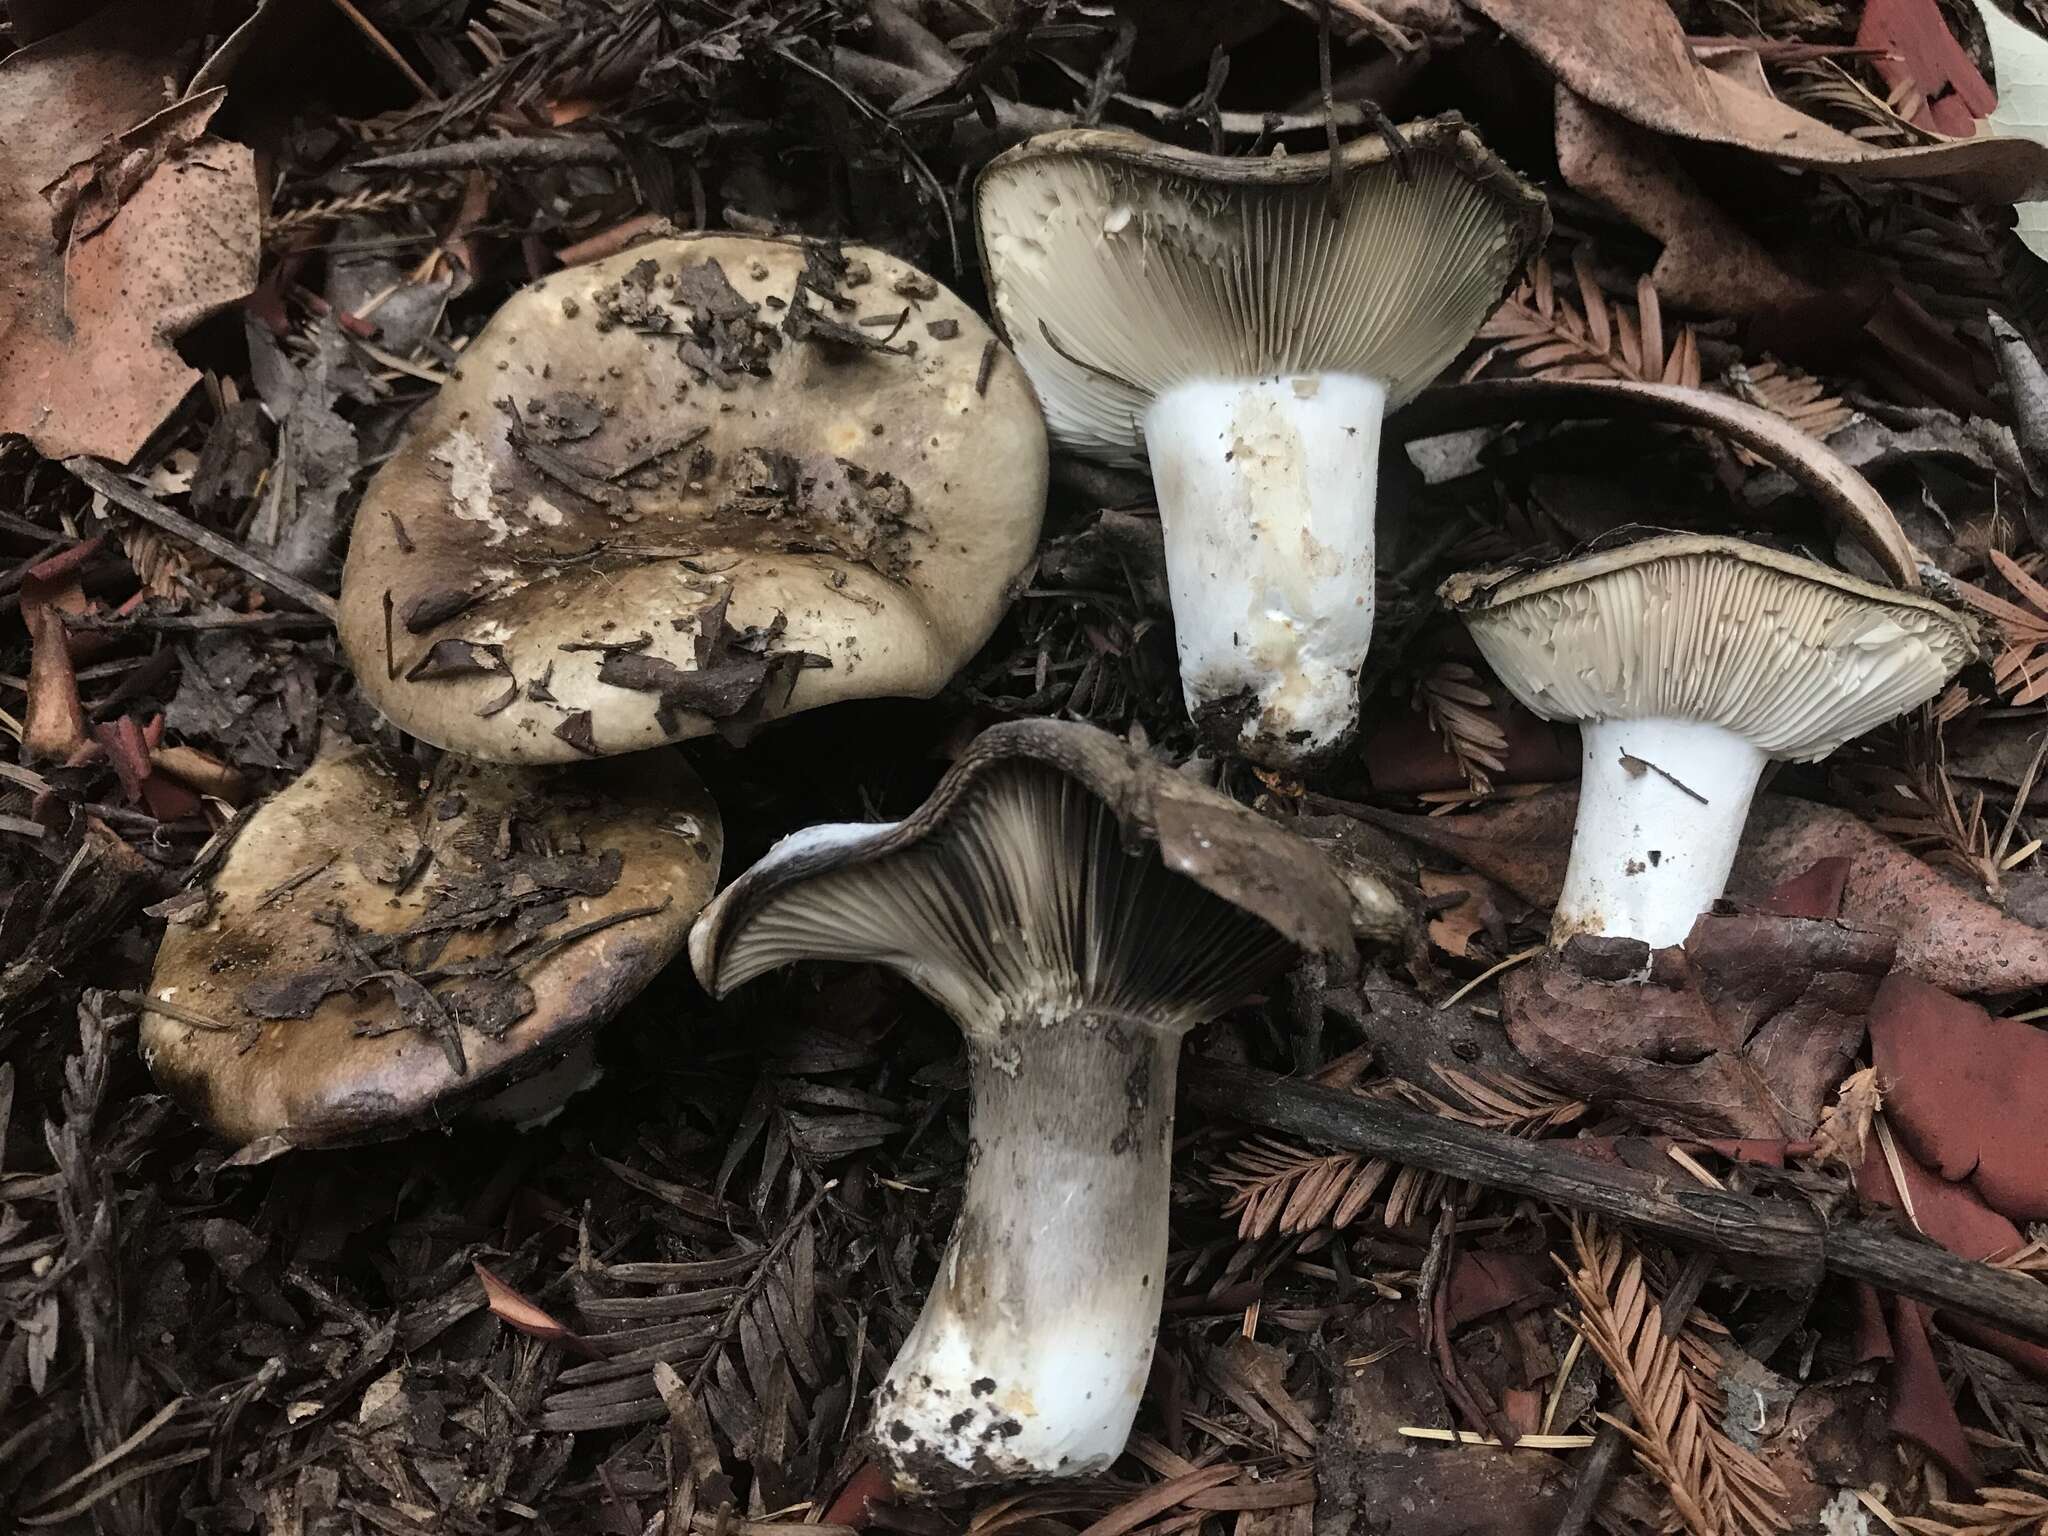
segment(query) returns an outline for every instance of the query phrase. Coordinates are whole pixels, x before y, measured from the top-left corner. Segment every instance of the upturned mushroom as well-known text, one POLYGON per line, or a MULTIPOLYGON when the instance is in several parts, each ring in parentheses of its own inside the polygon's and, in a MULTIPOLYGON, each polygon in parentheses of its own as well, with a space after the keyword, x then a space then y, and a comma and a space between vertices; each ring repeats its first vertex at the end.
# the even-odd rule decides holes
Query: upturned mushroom
POLYGON ((989 635, 1033 555, 1043 513, 1048 459, 1043 423, 1021 368, 968 306, 925 274, 878 250, 765 238, 707 236, 654 241, 523 288, 488 322, 398 454, 371 481, 357 515, 340 600, 340 637, 367 696, 404 730, 440 746, 492 761, 546 762, 632 751, 847 699, 934 694, 989 635))
POLYGON ((523 1121, 542 1116, 592 1076, 591 1036, 683 948, 688 926, 715 888, 723 841, 719 814, 688 768, 671 752, 570 769, 506 769, 444 757, 425 786, 363 747, 327 755, 248 817, 204 887, 201 909, 168 927, 153 972, 140 1031, 141 1053, 160 1084, 216 1134, 263 1152, 387 1139, 471 1112, 523 1121))
POLYGON ((1182 1034, 1279 976, 1304 952, 1350 966, 1350 894, 1314 850, 1283 829, 1089 726, 1032 720, 993 727, 976 739, 921 808, 900 823, 818 826, 786 838, 721 894, 692 930, 691 959, 701 981, 718 996, 779 965, 816 958, 883 963, 905 975, 950 1014, 966 1035, 972 1088, 970 1160, 962 1208, 928 1302, 876 1397, 874 1441, 902 1487, 930 1489, 1079 1475, 1105 1467, 1122 1451, 1146 1381, 1161 1307, 1177 1058, 1182 1034))
POLYGON ((1551 933, 1553 945, 1580 933, 1636 938, 1656 949, 1680 943, 1725 887, 1760 773, 1768 760, 1815 762, 1864 732, 1931 699, 1976 651, 1971 623, 1925 596, 1872 585, 1805 558, 1735 538, 1673 533, 1586 554, 1541 569, 1465 572, 1447 579, 1439 593, 1461 615, 1498 678, 1539 717, 1580 724, 1583 765, 1575 834, 1551 933))
POLYGON ((1403 153, 1376 135, 1327 153, 1237 159, 1194 153, 1114 130, 1071 130, 1042 135, 1000 156, 982 173, 976 198, 983 260, 996 317, 1038 391, 1054 443, 1067 452, 1117 465, 1151 464, 1163 530, 1184 693, 1191 715, 1216 744, 1272 766, 1296 765, 1336 751, 1356 727, 1359 678, 1373 630, 1377 477, 1382 417, 1422 390, 1475 334, 1549 226, 1545 200, 1498 161, 1457 117, 1443 117, 1403 127, 1403 153))

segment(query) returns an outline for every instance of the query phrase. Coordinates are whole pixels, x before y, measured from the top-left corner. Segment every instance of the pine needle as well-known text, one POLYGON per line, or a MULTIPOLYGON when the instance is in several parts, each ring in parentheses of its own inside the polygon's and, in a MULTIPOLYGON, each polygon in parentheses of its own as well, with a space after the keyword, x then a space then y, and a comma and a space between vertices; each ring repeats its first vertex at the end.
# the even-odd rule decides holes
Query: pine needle
POLYGON ((1493 343, 1466 371, 1468 381, 1496 362, 1509 362, 1518 373, 1533 377, 1573 379, 1618 379, 1699 387, 1701 379, 1698 339, 1691 326, 1680 326, 1667 342, 1656 287, 1646 275, 1638 279, 1635 308, 1606 299, 1593 275, 1590 248, 1581 246, 1573 258, 1578 303, 1558 292, 1548 258, 1537 258, 1527 276, 1480 329, 1479 339, 1493 343))
POLYGON ((1633 1417, 1633 1424, 1602 1415, 1622 1433, 1645 1471, 1665 1488, 1673 1516, 1690 1536, 1769 1536, 1789 1528, 1781 1509, 1785 1491, 1774 1473, 1755 1454, 1738 1445, 1719 1426, 1720 1395, 1711 1375, 1720 1358, 1701 1333, 1690 1325, 1676 1339, 1665 1336, 1661 1309, 1647 1282, 1641 1258, 1617 1235, 1575 1218, 1572 1233, 1577 1265, 1567 1276, 1578 1310, 1572 1322, 1612 1376, 1633 1417))
POLYGON ((1934 1517, 1897 1516, 1899 1524, 1920 1536, 2048 1536, 2048 1477, 2022 1468, 2015 1474, 2027 1487, 1980 1487, 1975 1503, 1941 1500, 1933 1503, 1934 1517))

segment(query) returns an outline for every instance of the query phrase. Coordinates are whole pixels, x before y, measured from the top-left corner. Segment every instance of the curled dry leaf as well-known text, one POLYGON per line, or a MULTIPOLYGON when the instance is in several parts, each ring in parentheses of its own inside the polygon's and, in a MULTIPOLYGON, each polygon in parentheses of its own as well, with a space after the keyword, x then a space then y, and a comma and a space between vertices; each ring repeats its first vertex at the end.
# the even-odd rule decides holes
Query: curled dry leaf
POLYGON ((80 216, 60 245, 44 191, 157 109, 177 19, 149 0, 131 0, 0 63, 0 141, 9 147, 0 180, 0 432, 24 433, 46 457, 88 454, 126 461, 200 377, 177 356, 170 339, 253 289, 261 238, 253 155, 248 147, 195 137, 195 113, 175 108, 159 121, 169 142, 125 145, 120 163, 158 161, 137 186, 95 179, 75 188, 80 216))
POLYGON ((1846 1071, 1863 1036, 1865 1013, 1893 959, 1891 934, 1832 921, 1748 914, 1699 918, 1684 947, 1651 952, 1639 941, 1581 936, 1502 979, 1501 992, 1508 1037, 1549 1082, 1623 1111, 1659 1130, 1711 1136, 1806 1138, 1816 1128, 1826 1096, 1846 1071))
POLYGON ((1555 136, 1560 172, 1570 187, 1604 204, 1662 242, 1664 248, 1651 273, 1652 280, 1674 303, 1715 314, 1746 314, 1788 308, 1815 298, 1819 290, 1785 268, 1694 182, 1665 140, 1561 86, 1556 91, 1555 136))
POLYGON ((1878 1070, 1868 1067, 1853 1072, 1840 1084, 1835 1101, 1824 1109, 1814 1136, 1816 1162, 1852 1171, 1863 1163, 1875 1115, 1884 1105, 1878 1070))
POLYGON ((578 1334, 559 1322, 550 1314, 499 1278, 479 1261, 472 1266, 484 1290, 489 1310, 502 1321, 520 1332, 549 1343, 558 1343, 587 1358, 597 1358, 597 1351, 578 1334))

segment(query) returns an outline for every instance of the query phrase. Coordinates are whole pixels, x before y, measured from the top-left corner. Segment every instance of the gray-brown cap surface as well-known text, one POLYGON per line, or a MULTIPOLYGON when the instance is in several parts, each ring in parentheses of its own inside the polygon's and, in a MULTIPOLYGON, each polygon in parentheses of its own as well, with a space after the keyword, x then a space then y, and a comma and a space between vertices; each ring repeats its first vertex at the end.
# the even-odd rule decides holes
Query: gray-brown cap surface
POLYGON ((430 786, 387 768, 368 749, 352 748, 317 760, 299 779, 251 813, 205 886, 210 904, 191 921, 171 924, 157 956, 141 1030, 141 1053, 160 1083, 216 1134, 247 1145, 311 1146, 381 1139, 448 1119, 461 1107, 553 1065, 636 994, 676 953, 717 879, 723 838, 717 810, 677 753, 659 752, 566 770, 512 769, 443 758, 430 786))
POLYGON ((514 295, 463 353, 457 376, 422 413, 404 447, 372 480, 357 517, 341 594, 341 637, 365 694, 408 732, 486 760, 540 762, 631 751, 848 698, 931 695, 971 656, 999 619, 1035 550, 1048 474, 1044 425, 1020 367, 968 305, 927 276, 881 251, 732 235, 659 240, 540 281, 514 295))

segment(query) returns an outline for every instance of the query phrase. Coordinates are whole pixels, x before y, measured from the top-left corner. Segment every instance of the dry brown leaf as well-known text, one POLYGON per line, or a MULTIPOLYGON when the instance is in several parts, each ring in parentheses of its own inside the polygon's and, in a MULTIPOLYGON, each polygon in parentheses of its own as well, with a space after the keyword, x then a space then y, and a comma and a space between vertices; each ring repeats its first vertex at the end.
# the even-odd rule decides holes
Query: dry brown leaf
POLYGON ((1609 207, 1664 244, 1651 275, 1658 288, 1678 304, 1715 314, 1746 314, 1789 307, 1817 296, 1817 289, 1782 266, 1699 187, 1679 163, 1668 141, 1560 87, 1556 90, 1555 135, 1560 172, 1569 186, 1609 207))
POLYGON ((1466 0, 1466 4, 1495 23, 1575 94, 1644 128, 1685 140, 1746 150, 1777 162, 1869 178, 1940 181, 1969 196, 2000 203, 2048 196, 2048 146, 2017 138, 1979 137, 1897 149, 1873 147, 1699 62, 1670 6, 1662 0, 1466 0))
POLYGON ((1457 894, 1463 897, 1456 904, 1445 907, 1430 919, 1427 932, 1431 943, 1448 954, 1460 958, 1468 957, 1472 940, 1485 930, 1485 905, 1496 887, 1482 875, 1424 869, 1419 874, 1424 899, 1431 901, 1457 894))
POLYGON ((171 44, 181 38, 182 7, 130 0, 0 62, 0 141, 9 147, 0 176, 0 430, 22 433, 47 457, 89 454, 120 460, 130 459, 199 377, 170 346, 171 339, 254 288, 261 225, 253 156, 246 146, 191 137, 212 108, 176 109, 159 120, 163 137, 125 144, 110 173, 70 182, 82 218, 61 246, 54 232, 50 188, 163 106, 162 86, 171 44), (132 163, 151 167, 132 189, 116 171, 132 163))
MULTIPOLYGON (((1827 857, 1846 858, 1850 867, 1841 915, 1848 922, 1898 933, 1897 970, 1956 993, 2011 991, 2048 984, 2048 935, 1977 898, 1850 812, 1766 792, 1755 799, 1732 874, 1728 894, 1752 902, 1827 857)), ((1536 906, 1553 906, 1562 886, 1575 815, 1576 786, 1562 786, 1472 812, 1435 819, 1374 810, 1364 819, 1458 859, 1536 906)))
POLYGON ((587 1341, 500 1279, 481 1263, 474 1263, 473 1268, 484 1289, 489 1310, 502 1321, 518 1331, 545 1342, 563 1344, 573 1352, 589 1358, 596 1358, 598 1353, 587 1341))
POLYGON ((1874 1118, 1883 1105, 1883 1094, 1875 1067, 1865 1067, 1849 1075, 1838 1089, 1835 1102, 1824 1110, 1814 1136, 1814 1159, 1823 1164, 1831 1164, 1852 1171, 1862 1165, 1874 1118))

